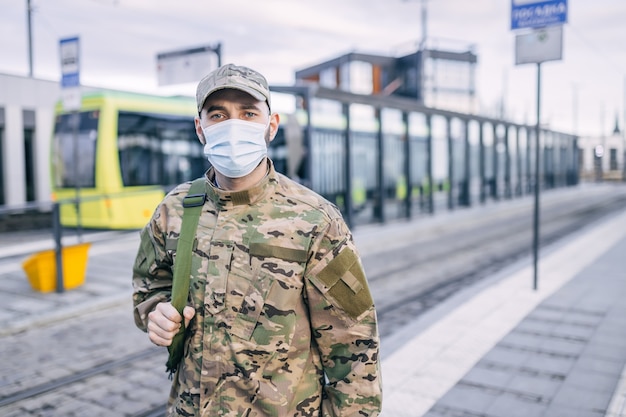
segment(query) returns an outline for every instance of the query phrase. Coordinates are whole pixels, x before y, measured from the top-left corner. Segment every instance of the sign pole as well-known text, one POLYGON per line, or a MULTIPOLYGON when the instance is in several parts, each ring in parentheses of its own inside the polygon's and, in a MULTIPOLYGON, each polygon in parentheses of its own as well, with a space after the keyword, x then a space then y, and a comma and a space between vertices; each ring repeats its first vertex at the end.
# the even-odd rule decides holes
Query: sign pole
POLYGON ((80 172, 79 167, 80 163, 79 138, 81 98, 80 83, 80 61, 79 38, 76 36, 60 40, 61 78, 62 99, 63 109, 72 112, 73 146, 75 193, 76 230, 79 242, 82 241, 80 199, 80 172))
POLYGON ((542 62, 562 59, 562 25, 567 22, 567 0, 511 0, 511 30, 534 30, 516 36, 515 51, 516 65, 532 63, 537 63, 537 117, 535 129, 535 168, 534 191, 533 240, 533 289, 537 291, 538 283, 539 238, 540 220, 540 191, 541 181, 540 170, 541 142, 540 138, 541 126, 541 66, 542 62))
POLYGON ((75 198, 76 226, 77 236, 79 243, 82 242, 82 225, 80 201, 81 201, 81 188, 80 179, 81 181, 79 170, 80 158, 79 145, 80 147, 79 138, 80 114, 78 110, 74 110, 72 113, 73 123, 73 145, 74 167, 75 189, 75 198))
POLYGON ((533 287, 534 291, 538 289, 538 268, 539 246, 539 231, 540 227, 539 222, 539 217, 540 177, 539 173, 540 165, 539 161, 540 157, 540 116, 541 112, 540 107, 541 102, 540 98, 541 84, 541 62, 537 62, 537 109, 536 129, 535 154, 535 177, 534 200, 534 226, 533 249, 533 262, 534 266, 533 287))

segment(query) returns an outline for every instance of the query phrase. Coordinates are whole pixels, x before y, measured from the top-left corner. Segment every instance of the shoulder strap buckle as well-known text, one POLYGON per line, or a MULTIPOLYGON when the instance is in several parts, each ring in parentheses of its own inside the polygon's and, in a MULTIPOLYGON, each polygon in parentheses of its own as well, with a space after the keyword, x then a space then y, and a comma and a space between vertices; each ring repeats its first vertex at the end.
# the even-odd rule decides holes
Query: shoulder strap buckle
POLYGON ((206 200, 206 195, 204 192, 203 194, 199 194, 187 195, 183 200, 183 207, 186 208, 194 207, 203 206, 206 200))

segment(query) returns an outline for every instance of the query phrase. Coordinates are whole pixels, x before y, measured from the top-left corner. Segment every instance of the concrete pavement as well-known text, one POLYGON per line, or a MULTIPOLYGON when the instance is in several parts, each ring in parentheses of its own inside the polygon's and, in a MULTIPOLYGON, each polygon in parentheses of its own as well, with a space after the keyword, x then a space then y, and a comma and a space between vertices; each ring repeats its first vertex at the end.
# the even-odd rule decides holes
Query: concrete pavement
POLYGON ((536 291, 532 289, 533 267, 525 261, 449 299, 394 336, 393 340, 383 341, 384 417, 442 417, 447 416, 522 417, 626 416, 626 270, 626 210, 594 227, 580 232, 542 256, 539 265, 539 285, 536 291))
MULTIPOLYGON (((384 393, 383 417, 439 417, 450 416, 515 417, 595 416, 626 417, 626 269, 626 209, 578 232, 542 251, 539 266, 539 285, 537 291, 532 288, 533 269, 530 258, 523 260, 456 294, 382 342, 384 393)), ((31 289, 21 269, 20 254, 52 247, 51 242, 39 238, 21 242, 0 241, 0 250, 12 256, 0 264, 0 336, 5 336, 89 311, 129 302, 131 292, 130 271, 138 243, 137 232, 115 234, 116 240, 98 242, 91 247, 86 285, 63 293, 38 293, 31 289)), ((364 228, 355 230, 355 239, 364 252, 373 251, 365 242, 375 246, 398 241, 398 232, 412 226, 400 224, 379 228, 364 228)), ((434 224, 447 221, 444 214, 431 219, 434 224)), ((471 222, 471 211, 449 215, 464 216, 471 222)), ((66 245, 75 238, 68 235, 66 245)), ((414 227, 425 227, 424 222, 414 227)))

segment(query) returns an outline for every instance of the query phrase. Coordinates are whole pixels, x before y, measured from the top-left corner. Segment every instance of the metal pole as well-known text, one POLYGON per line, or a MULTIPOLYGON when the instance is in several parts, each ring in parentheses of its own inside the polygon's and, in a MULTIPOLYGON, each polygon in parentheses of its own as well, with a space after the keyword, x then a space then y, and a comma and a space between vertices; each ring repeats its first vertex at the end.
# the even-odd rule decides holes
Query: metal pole
POLYGON ((485 128, 483 122, 479 122, 479 164, 480 186, 479 199, 481 204, 485 204, 486 198, 485 189, 486 185, 485 170, 485 157, 484 136, 484 132, 485 128))
POLYGON ((427 156, 426 166, 428 179, 428 186, 429 188, 427 196, 428 202, 428 214, 434 214, 434 197, 435 187, 433 175, 433 170, 432 151, 433 147, 432 143, 433 139, 432 134, 432 117, 429 113, 426 117, 427 129, 427 143, 426 141, 427 148, 426 152, 427 156))
POLYGON ((80 154, 79 149, 79 134, 80 114, 78 111, 74 111, 73 115, 74 121, 73 131, 74 157, 74 169, 75 191, 76 199, 75 203, 76 219, 76 226, 78 241, 82 241, 81 219, 80 198, 80 181, 81 179, 79 175, 80 154))
POLYGON ((452 137, 451 118, 447 117, 446 119, 446 131, 448 151, 448 175, 449 183, 447 199, 447 204, 448 210, 453 210, 454 206, 453 197, 456 186, 455 181, 454 158, 454 148, 455 144, 452 137))
POLYGON ((62 258, 62 242, 61 238, 62 232, 60 221, 60 207, 58 202, 54 202, 52 207, 53 235, 55 243, 56 274, 56 292, 60 293, 64 292, 63 263, 62 258))
POLYGON ((626 182, 626 75, 624 76, 623 93, 623 97, 624 101, 623 104, 623 110, 624 114, 623 115, 622 128, 623 150, 622 164, 623 176, 623 181, 626 182))
POLYGON ((214 50, 217 56, 217 60, 218 60, 217 64, 218 68, 222 66, 222 45, 220 41, 215 47, 214 50))
POLYGON ((304 165, 305 163, 304 171, 306 179, 305 180, 305 185, 312 189, 313 188, 312 175, 312 170, 313 158, 312 154, 313 138, 312 111, 311 107, 312 103, 312 94, 309 88, 306 89, 303 95, 303 104, 306 114, 306 123, 304 139, 305 156, 304 165))
POLYGON ((462 196, 463 194, 462 205, 470 208, 471 204, 470 188, 471 180, 471 162, 469 132, 469 120, 465 118, 464 123, 464 176, 463 189, 462 196))
POLYGON ((377 187, 378 189, 374 213, 375 217, 379 222, 384 223, 386 220, 385 206, 386 198, 386 190, 384 166, 385 155, 384 138, 381 112, 382 112, 381 108, 375 108, 375 115, 378 126, 376 138, 377 142, 377 160, 376 164, 377 168, 377 187))
POLYGON ((29 68, 29 77, 32 78, 33 76, 33 59, 32 36, 32 11, 31 0, 27 0, 27 16, 28 38, 28 46, 29 68))
POLYGON ((421 0, 421 16, 422 32, 420 48, 423 51, 425 48, 426 43, 427 39, 427 9, 426 0, 421 0))
POLYGON ((534 276, 533 279, 533 289, 537 291, 538 285, 538 273, 539 239, 539 199, 540 177, 539 173, 540 143, 540 101, 541 79, 541 65, 540 61, 537 65, 537 112, 536 135, 535 160, 535 183, 534 222, 533 253, 534 276))
POLYGON ((405 179, 406 192, 404 204, 405 210, 405 217, 410 220, 412 213, 412 191, 413 187, 411 175, 411 149, 410 138, 409 113, 403 111, 402 116, 404 128, 404 137, 403 148, 405 157, 404 160, 404 166, 403 168, 405 179))
POLYGON ((351 159, 352 155, 351 146, 351 130, 350 109, 350 105, 346 103, 342 103, 342 109, 346 122, 344 138, 344 149, 345 155, 344 159, 345 175, 345 179, 344 186, 345 190, 344 197, 344 206, 346 222, 350 228, 353 227, 353 212, 352 189, 352 163, 351 159))

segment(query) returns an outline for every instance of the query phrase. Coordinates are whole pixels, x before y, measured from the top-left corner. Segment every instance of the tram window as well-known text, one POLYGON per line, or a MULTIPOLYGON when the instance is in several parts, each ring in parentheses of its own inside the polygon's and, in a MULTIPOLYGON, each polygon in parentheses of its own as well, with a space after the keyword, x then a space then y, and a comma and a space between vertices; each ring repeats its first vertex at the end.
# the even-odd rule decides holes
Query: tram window
POLYGON ((80 113, 64 114, 57 116, 55 126, 52 150, 52 164, 54 175, 54 185, 59 188, 84 187, 95 187, 95 181, 96 142, 99 112, 82 112, 80 113))
POLYGON ((119 112, 118 123, 118 144, 121 173, 124 186, 159 185, 169 187, 201 176, 207 167, 203 156, 202 147, 196 136, 192 117, 125 112, 119 112))
POLYGON ((24 128, 24 145, 25 173, 26 195, 26 200, 30 202, 35 200, 35 167, 34 156, 35 158, 34 139, 35 131, 31 128, 24 128))

